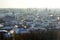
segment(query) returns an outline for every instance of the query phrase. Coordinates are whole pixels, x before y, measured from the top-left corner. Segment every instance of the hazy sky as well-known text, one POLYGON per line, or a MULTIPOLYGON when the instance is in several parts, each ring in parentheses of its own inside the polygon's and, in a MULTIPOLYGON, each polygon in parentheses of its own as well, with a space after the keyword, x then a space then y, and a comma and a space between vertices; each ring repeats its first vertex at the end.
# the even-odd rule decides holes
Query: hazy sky
POLYGON ((0 8, 60 8, 60 1, 58 0, 0 0, 0 8))

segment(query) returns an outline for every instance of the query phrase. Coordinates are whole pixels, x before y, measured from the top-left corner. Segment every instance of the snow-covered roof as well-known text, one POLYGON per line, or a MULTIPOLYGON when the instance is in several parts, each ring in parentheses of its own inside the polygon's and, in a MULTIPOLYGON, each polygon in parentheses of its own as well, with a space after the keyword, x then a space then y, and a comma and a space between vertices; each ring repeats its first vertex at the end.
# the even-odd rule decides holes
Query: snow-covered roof
POLYGON ((6 30, 0 30, 0 32, 9 32, 6 30))
POLYGON ((23 28, 19 28, 14 31, 18 34, 30 33, 29 32, 29 31, 23 28))

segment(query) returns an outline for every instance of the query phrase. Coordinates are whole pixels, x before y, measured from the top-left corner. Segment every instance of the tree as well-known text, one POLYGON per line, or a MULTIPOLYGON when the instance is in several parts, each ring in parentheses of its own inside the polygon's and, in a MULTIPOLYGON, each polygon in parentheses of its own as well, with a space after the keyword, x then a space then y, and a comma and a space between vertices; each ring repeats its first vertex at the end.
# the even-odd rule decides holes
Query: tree
POLYGON ((1 17, 0 19, 0 23, 5 23, 5 22, 1 17))

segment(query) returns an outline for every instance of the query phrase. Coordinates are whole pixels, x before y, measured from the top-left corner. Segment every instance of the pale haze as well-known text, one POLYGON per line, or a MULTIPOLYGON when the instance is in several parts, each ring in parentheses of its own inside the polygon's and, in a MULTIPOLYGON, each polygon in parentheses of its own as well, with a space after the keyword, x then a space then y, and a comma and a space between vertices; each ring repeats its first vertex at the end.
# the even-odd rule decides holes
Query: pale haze
POLYGON ((0 8, 60 8, 60 4, 59 6, 60 3, 60 0, 0 0, 0 8))

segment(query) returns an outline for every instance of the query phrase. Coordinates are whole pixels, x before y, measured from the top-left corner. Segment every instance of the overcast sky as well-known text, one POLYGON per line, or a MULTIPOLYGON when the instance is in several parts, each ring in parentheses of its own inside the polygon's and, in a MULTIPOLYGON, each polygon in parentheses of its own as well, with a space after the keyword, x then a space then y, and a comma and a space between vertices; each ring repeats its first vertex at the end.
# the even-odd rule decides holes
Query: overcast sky
POLYGON ((0 8, 60 8, 60 0, 0 0, 0 8))

